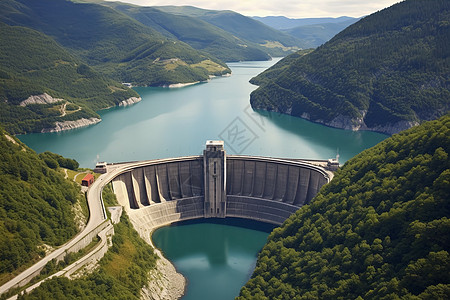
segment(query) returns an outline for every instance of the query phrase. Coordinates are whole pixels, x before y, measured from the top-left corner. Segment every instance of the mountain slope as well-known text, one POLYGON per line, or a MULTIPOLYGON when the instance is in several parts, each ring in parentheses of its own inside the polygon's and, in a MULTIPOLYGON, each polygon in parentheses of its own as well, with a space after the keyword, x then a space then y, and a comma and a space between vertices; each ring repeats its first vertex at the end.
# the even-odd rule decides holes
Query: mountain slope
POLYGON ((77 230, 72 209, 73 204, 77 202, 77 197, 81 195, 78 188, 64 178, 62 174, 48 167, 44 159, 19 141, 13 138, 0 128, 0 226, 0 285, 9 279, 15 271, 34 261, 45 254, 46 245, 54 247, 60 245, 76 234, 77 230))
POLYGON ((261 85, 251 96, 252 108, 280 111, 334 127, 357 130, 365 129, 383 132, 391 134, 410 127, 422 121, 438 117, 446 113, 450 108, 449 76, 450 72, 450 51, 448 47, 450 34, 450 2, 441 0, 407 0, 365 18, 347 28, 331 40, 308 55, 297 58, 287 66, 282 62, 253 79, 252 83, 261 85))
POLYGON ((131 97, 139 97, 136 92, 118 83, 99 74, 73 56, 47 36, 31 29, 0 23, 0 77, 0 121, 10 133, 36 132, 55 127, 55 122, 60 122, 94 118, 100 118, 94 111, 103 108, 116 105, 131 97), (23 101, 32 96, 36 96, 45 94, 49 95, 48 99, 54 98, 55 103, 26 105, 23 101))
POLYGON ((181 40, 196 49, 204 51, 224 61, 263 60, 267 60, 271 57, 256 45, 240 39, 223 30, 204 21, 190 16, 169 14, 152 7, 138 7, 115 2, 105 2, 104 4, 112 7, 124 13, 145 25, 150 27, 170 38, 181 40))
POLYGON ((306 47, 311 48, 315 48, 323 44, 329 40, 337 34, 344 29, 359 20, 355 18, 346 21, 334 23, 322 23, 309 25, 305 25, 283 30, 293 36, 303 41, 306 47))
POLYGON ((321 190, 310 205, 302 207, 279 228, 273 231, 259 256, 255 270, 249 282, 242 288, 239 299, 413 299, 447 299, 450 294, 450 201, 450 161, 448 157, 450 149, 450 114, 438 120, 431 121, 393 136, 348 161, 335 175, 332 181, 321 190))
POLYGON ((273 56, 284 56, 300 48, 304 48, 302 41, 280 31, 267 26, 260 22, 232 11, 222 11, 206 10, 198 8, 186 6, 157 6, 158 9, 172 14, 185 15, 198 18, 224 30, 230 33, 240 39, 254 43, 273 56))
POLYGON ((15 0, 4 0, 0 5, 0 20, 10 25, 18 25, 32 28, 52 37, 59 43, 97 70, 121 82, 131 82, 137 85, 152 85, 157 86, 175 83, 183 83, 194 82, 208 79, 210 75, 219 75, 231 72, 224 63, 204 53, 200 53, 185 43, 168 39, 152 29, 111 8, 92 3, 75 3, 65 0, 55 1, 47 0, 37 1, 15 0))
POLYGON ((356 22, 359 18, 346 17, 344 16, 336 18, 305 18, 295 19, 289 18, 282 16, 269 16, 265 17, 254 17, 252 18, 263 23, 266 25, 279 30, 283 30, 292 29, 298 27, 313 25, 326 24, 334 24, 346 22, 349 22, 349 24, 356 22))

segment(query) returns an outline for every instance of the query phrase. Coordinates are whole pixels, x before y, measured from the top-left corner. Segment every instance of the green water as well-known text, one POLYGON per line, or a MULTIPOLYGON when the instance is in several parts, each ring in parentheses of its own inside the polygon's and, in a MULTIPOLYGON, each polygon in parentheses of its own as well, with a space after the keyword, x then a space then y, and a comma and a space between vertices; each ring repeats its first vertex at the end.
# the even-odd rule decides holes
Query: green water
POLYGON ((269 62, 249 62, 231 63, 232 76, 214 79, 209 82, 183 88, 170 89, 164 88, 135 88, 144 100, 130 107, 105 110, 100 112, 103 121, 96 125, 60 133, 34 134, 18 136, 21 140, 37 152, 51 151, 77 160, 82 167, 94 167, 97 161, 113 162, 143 160, 201 154, 206 140, 213 139, 225 140, 226 153, 293 158, 327 159, 340 154, 340 161, 344 162, 358 153, 386 138, 385 135, 369 132, 355 132, 331 128, 289 116, 264 112, 258 114, 249 107, 249 94, 257 87, 248 83, 249 79, 271 66, 276 60, 269 62), (233 133, 242 133, 239 137, 233 133))
MULTIPOLYGON (((268 62, 244 62, 228 64, 233 72, 231 77, 215 78, 209 82, 178 89, 156 88, 135 88, 144 100, 130 107, 105 110, 100 113, 104 121, 94 126, 60 133, 34 134, 19 136, 22 141, 38 152, 51 151, 77 160, 82 167, 94 167, 97 161, 113 162, 143 160, 201 154, 207 139, 224 139, 227 153, 292 158, 326 159, 335 157, 338 152, 342 163, 388 136, 371 132, 354 132, 331 128, 289 116, 264 112, 253 112, 249 106, 249 95, 256 87, 248 82, 251 78, 272 65, 275 61, 268 62)), ((189 282, 187 293, 184 299, 233 299, 239 292, 240 287, 248 280, 255 263, 257 254, 266 240, 268 233, 252 229, 226 225, 205 223, 186 226, 165 227, 159 230, 153 236, 155 243, 187 278, 189 282)))
POLYGON ((155 246, 163 250, 165 256, 174 263, 178 271, 187 276, 188 282, 187 290, 183 300, 230 300, 239 295, 240 289, 250 277, 255 265, 257 254, 265 243, 268 235, 268 231, 274 228, 270 225, 245 220, 231 219, 219 220, 211 221, 190 222, 186 225, 179 225, 166 227, 159 229, 151 236, 155 246))

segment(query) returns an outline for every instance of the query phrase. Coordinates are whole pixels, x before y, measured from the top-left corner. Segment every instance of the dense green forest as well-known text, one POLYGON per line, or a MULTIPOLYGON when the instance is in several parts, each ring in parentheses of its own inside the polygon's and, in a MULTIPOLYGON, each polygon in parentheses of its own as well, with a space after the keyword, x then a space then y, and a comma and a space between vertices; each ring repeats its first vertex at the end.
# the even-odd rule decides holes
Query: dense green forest
MULTIPOLYGON (((157 258, 152 249, 138 234, 134 229, 127 215, 122 215, 120 223, 114 225, 115 234, 113 237, 113 245, 99 262, 99 267, 91 273, 78 279, 70 280, 65 277, 56 278, 46 281, 38 288, 34 290, 29 294, 19 297, 19 299, 121 299, 140 299, 140 292, 143 286, 147 285, 148 272, 153 269, 157 258)), ((106 205, 117 205, 115 198, 111 188, 108 186, 104 189, 103 196, 106 205)))
POLYGON ((267 53, 267 49, 259 49, 262 47, 248 41, 240 39, 224 30, 202 20, 191 16, 170 14, 152 7, 138 7, 117 2, 106 2, 105 4, 121 11, 145 25, 150 27, 170 38, 181 40, 196 49, 204 51, 215 57, 227 62, 233 61, 256 60, 269 60, 270 56, 267 53))
POLYGON ((188 6, 158 6, 154 8, 173 14, 190 16, 204 21, 229 33, 253 46, 255 46, 272 56, 282 57, 294 51, 305 46, 302 41, 286 33, 279 31, 251 18, 232 11, 218 11, 202 9, 188 6))
POLYGON ((10 133, 38 132, 45 128, 53 127, 54 121, 63 121, 94 117, 99 118, 95 111, 106 107, 113 106, 130 97, 138 97, 137 93, 121 84, 101 75, 72 55, 49 37, 32 29, 16 26, 10 26, 0 22, 0 40, 5 42, 0 44, 0 121, 10 133), (50 104, 38 104, 19 106, 20 102, 32 95, 39 95, 46 93, 55 98, 64 100, 50 104), (65 111, 60 111, 64 105, 65 111))
POLYGON ((450 2, 445 0, 406 0, 364 18, 342 31, 332 39, 308 55, 294 59, 287 57, 290 61, 288 66, 282 61, 250 81, 261 86, 250 95, 252 108, 279 111, 336 127, 351 129, 368 129, 392 134, 424 120, 430 120, 446 114, 450 107, 450 47, 450 2))
POLYGON ((38 155, 18 140, 8 135, 4 130, 0 128, 0 265, 0 285, 16 274, 15 272, 22 269, 41 257, 45 256, 45 249, 44 244, 53 247, 61 245, 77 233, 72 207, 79 199, 84 200, 79 188, 73 183, 64 179, 63 175, 55 170, 60 166, 59 161, 65 166, 77 167, 77 161, 64 158, 58 155, 49 153, 38 155))
POLYGON ((93 3, 77 3, 67 0, 54 1, 50 0, 33 1, 19 0, 6 0, 0 2, 0 21, 10 25, 17 25, 31 28, 39 31, 53 38, 57 42, 94 69, 120 82, 130 82, 136 85, 147 86, 158 86, 175 83, 183 83, 207 80, 210 75, 220 75, 231 72, 225 64, 211 55, 196 50, 181 41, 169 39, 152 29, 118 11, 105 6, 93 3))
POLYGON ((448 299, 450 295, 450 183, 450 114, 436 120, 430 121, 391 137, 351 159, 336 174, 332 181, 321 190, 310 205, 302 207, 281 226, 272 232, 267 243, 259 255, 256 268, 249 282, 242 288, 239 299, 432 299, 448 299))

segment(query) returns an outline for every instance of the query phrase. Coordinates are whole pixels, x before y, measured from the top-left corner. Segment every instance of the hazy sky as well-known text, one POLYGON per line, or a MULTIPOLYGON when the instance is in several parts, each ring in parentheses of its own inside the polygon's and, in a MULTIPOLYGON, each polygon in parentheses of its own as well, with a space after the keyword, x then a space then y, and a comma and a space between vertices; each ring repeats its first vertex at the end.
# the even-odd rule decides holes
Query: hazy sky
POLYGON ((222 10, 232 10, 247 16, 284 16, 292 18, 331 17, 348 16, 355 17, 359 17, 370 14, 399 2, 401 0, 118 0, 120 1, 145 6, 176 5, 189 5, 207 9, 222 10))

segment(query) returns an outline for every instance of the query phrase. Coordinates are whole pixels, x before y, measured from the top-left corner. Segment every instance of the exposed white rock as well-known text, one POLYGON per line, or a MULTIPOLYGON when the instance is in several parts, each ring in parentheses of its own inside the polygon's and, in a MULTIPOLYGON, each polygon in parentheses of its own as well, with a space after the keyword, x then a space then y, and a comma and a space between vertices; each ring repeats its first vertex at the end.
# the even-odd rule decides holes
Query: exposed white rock
POLYGON ((195 81, 197 82, 184 83, 180 83, 165 85, 162 87, 173 88, 180 88, 193 85, 200 83, 200 81, 195 81))
POLYGON ((73 129, 87 126, 95 124, 100 122, 102 120, 98 118, 93 118, 85 119, 87 118, 83 118, 75 121, 71 121, 55 122, 55 127, 51 128, 46 128, 42 129, 41 133, 50 132, 61 132, 61 131, 73 129))
POLYGON ((141 299, 150 300, 175 300, 180 298, 184 295, 186 283, 186 281, 184 277, 176 271, 175 267, 162 255, 158 249, 154 249, 155 252, 159 257, 156 263, 156 268, 150 272, 148 286, 143 288, 141 291, 141 299))
POLYGON ((26 106, 32 104, 48 104, 64 101, 64 99, 54 98, 46 93, 43 93, 45 94, 31 96, 25 100, 24 99, 21 103, 20 101, 20 106, 26 106))
POLYGON ((368 129, 368 130, 380 132, 392 135, 399 132, 410 128, 419 125, 419 123, 415 121, 400 121, 393 124, 388 124, 381 126, 377 126, 369 128, 368 129))
POLYGON ((143 99, 140 97, 131 97, 127 99, 120 102, 119 105, 119 106, 124 107, 131 105, 132 105, 141 101, 143 99))
POLYGON ((303 112, 301 116, 301 118, 308 120, 310 120, 310 114, 309 113, 303 112))

